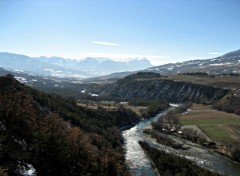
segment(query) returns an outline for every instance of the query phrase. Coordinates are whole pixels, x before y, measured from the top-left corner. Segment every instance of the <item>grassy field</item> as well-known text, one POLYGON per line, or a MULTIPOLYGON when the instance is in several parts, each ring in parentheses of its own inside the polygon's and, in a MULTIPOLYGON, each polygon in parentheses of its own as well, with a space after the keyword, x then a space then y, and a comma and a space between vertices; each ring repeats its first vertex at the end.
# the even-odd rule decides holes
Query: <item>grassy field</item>
POLYGON ((216 141, 227 142, 234 142, 234 140, 230 135, 230 134, 226 132, 227 131, 223 129, 217 125, 201 125, 199 126, 201 130, 207 134, 210 138, 216 141))
POLYGON ((240 123, 240 116, 237 115, 232 113, 228 113, 221 111, 220 111, 213 109, 212 108, 210 105, 202 105, 194 104, 187 113, 181 115, 180 120, 180 121, 182 125, 202 125, 207 124, 205 125, 224 124, 231 124, 240 123))
POLYGON ((207 105, 202 105, 194 104, 188 111, 188 112, 181 115, 180 118, 180 123, 183 125, 195 125, 197 126, 211 138, 216 141, 227 142, 231 142, 235 141, 240 140, 240 116, 236 115, 237 114, 228 113, 212 109, 211 106, 207 105))
POLYGON ((240 141, 240 124, 221 124, 217 126, 226 131, 227 131, 227 132, 231 137, 232 138, 236 141, 240 141))

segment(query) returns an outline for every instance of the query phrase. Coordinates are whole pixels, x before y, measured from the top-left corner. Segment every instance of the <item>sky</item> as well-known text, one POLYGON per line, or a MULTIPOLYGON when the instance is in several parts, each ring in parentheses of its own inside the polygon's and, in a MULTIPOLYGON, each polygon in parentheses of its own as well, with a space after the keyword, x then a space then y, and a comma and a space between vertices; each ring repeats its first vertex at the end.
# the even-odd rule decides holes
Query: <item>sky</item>
POLYGON ((206 59, 216 57, 228 52, 240 49, 240 0, 0 0, 0 52, 11 52, 35 57, 42 56, 58 56, 68 58, 80 59, 87 57, 105 57, 120 60, 135 58, 148 58, 152 64, 159 65, 171 62, 178 62, 193 59, 206 59))

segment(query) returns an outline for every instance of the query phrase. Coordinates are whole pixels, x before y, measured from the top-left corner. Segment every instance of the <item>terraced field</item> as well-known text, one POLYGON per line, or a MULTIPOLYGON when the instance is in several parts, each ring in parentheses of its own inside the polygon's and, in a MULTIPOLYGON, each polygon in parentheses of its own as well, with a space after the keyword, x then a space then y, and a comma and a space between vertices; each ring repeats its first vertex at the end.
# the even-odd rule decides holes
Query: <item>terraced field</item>
POLYGON ((240 124, 219 124, 221 125, 217 125, 222 129, 225 130, 231 137, 232 138, 236 141, 240 141, 240 124))
POLYGON ((213 140, 221 142, 235 142, 240 141, 240 116, 232 113, 228 113, 212 109, 212 107, 208 105, 204 105, 194 104, 188 111, 180 116, 180 123, 183 125, 195 125, 198 127, 205 133, 213 140))
POLYGON ((235 141, 227 131, 219 126, 220 125, 200 125, 199 128, 212 139, 212 140, 221 142, 225 142, 230 143, 228 142, 233 142, 235 141))

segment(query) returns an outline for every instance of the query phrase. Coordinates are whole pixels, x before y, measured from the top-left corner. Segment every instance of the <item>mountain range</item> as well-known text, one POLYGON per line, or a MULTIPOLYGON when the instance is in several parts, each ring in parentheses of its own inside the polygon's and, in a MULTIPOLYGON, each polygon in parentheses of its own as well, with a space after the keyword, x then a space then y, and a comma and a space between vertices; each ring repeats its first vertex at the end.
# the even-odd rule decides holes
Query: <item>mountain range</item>
POLYGON ((134 59, 127 61, 115 61, 110 59, 104 58, 93 58, 89 57, 82 60, 66 59, 59 57, 29 57, 24 55, 9 53, 0 53, 0 67, 4 68, 4 69, 16 72, 16 71, 21 72, 32 75, 47 76, 58 78, 68 78, 87 79, 87 81, 91 81, 116 80, 135 73, 139 71, 144 72, 151 72, 158 73, 162 75, 171 75, 185 73, 190 72, 205 72, 209 74, 219 74, 240 73, 240 50, 235 50, 237 51, 230 52, 219 57, 201 60, 191 60, 182 62, 172 63, 152 67, 151 63, 145 58, 143 59, 134 59))
MULTIPOLYGON (((185 73, 190 72, 188 73, 204 72, 210 74, 225 74, 234 73, 239 74, 240 72, 240 49, 235 51, 234 51, 223 55, 219 57, 201 60, 191 60, 182 62, 172 63, 162 65, 148 68, 147 69, 139 70, 141 72, 151 72, 158 73, 162 75, 171 75, 185 73)), ((114 73, 94 78, 90 78, 89 80, 94 81, 99 81, 115 79, 119 79, 132 74, 136 73, 137 72, 122 72, 118 73, 114 73)))
POLYGON ((62 77, 66 77, 85 78, 103 75, 110 74, 114 72, 134 71, 143 69, 151 67, 153 65, 146 59, 134 59, 127 61, 115 61, 110 59, 104 58, 93 58, 89 57, 82 60, 66 59, 59 57, 43 57, 45 56, 37 57, 31 57, 19 54, 17 54, 2 52, 0 55, 0 67, 8 70, 15 71, 19 71, 24 72, 29 74, 33 74, 45 76, 62 77))
POLYGON ((240 48, 239 50, 231 52, 230 52, 219 57, 209 59, 199 60, 191 60, 179 63, 172 63, 158 66, 145 69, 145 71, 147 71, 159 73, 165 75, 182 73, 191 72, 206 72, 210 74, 217 74, 240 73, 240 48))

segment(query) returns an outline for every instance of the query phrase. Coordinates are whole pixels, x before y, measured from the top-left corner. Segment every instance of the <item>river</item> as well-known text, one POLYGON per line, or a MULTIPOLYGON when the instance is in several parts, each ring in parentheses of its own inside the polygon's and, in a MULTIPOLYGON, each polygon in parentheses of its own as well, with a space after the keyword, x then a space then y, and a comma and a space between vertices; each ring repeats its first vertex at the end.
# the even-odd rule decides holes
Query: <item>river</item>
POLYGON ((153 176, 157 175, 157 171, 153 169, 151 162, 149 158, 145 153, 137 141, 144 140, 144 135, 142 131, 143 128, 148 125, 155 121, 156 121, 166 112, 163 112, 152 118, 148 120, 140 122, 136 125, 130 129, 123 131, 123 133, 122 134, 125 140, 125 147, 126 153, 125 157, 128 164, 130 168, 131 172, 134 176, 153 176))
POLYGON ((125 157, 131 172, 135 176, 154 176, 158 175, 157 171, 152 167, 152 163, 149 157, 145 153, 141 147, 138 143, 138 141, 144 140, 148 142, 152 146, 161 150, 190 159, 198 165, 214 171, 225 175, 238 176, 240 175, 240 165, 232 161, 227 158, 215 153, 203 148, 196 144, 190 142, 186 142, 186 145, 192 147, 188 150, 178 150, 168 147, 162 145, 158 143, 151 137, 144 134, 143 133, 142 129, 158 119, 164 115, 168 111, 165 111, 148 120, 140 122, 133 127, 129 129, 122 132, 123 137, 125 141, 125 148, 126 152, 125 157))

